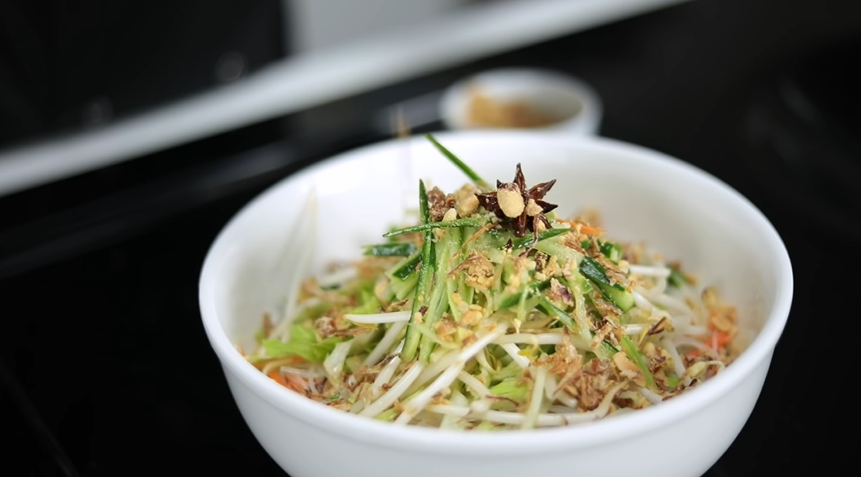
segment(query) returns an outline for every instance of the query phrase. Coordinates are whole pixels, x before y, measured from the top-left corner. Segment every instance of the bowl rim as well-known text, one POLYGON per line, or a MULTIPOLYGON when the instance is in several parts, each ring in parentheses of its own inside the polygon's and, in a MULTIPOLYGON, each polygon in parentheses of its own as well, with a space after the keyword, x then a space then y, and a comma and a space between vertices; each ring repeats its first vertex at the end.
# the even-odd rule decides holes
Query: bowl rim
MULTIPOLYGON (((453 431, 396 425, 346 413, 288 391, 261 373, 240 354, 220 324, 214 294, 218 269, 232 247, 229 241, 239 219, 295 181, 299 181, 339 162, 350 161, 385 150, 396 143, 403 145, 403 139, 390 139, 341 153, 313 164, 277 182, 249 202, 232 217, 217 235, 204 259, 199 282, 199 301, 201 316, 207 337, 225 372, 231 374, 257 396, 282 412, 316 427, 345 438, 376 443, 392 448, 450 455, 532 454, 591 447, 641 434, 671 424, 705 408, 738 386, 762 365, 768 366, 773 352, 788 320, 794 288, 791 262, 783 241, 771 223, 749 200, 725 183, 707 172, 672 156, 640 146, 617 140, 591 136, 568 136, 536 131, 488 130, 435 132, 437 140, 455 149, 460 141, 491 140, 538 141, 563 147, 595 148, 636 157, 653 167, 679 170, 704 187, 715 189, 741 213, 758 226, 775 268, 776 291, 764 325, 743 353, 719 375, 703 384, 664 403, 611 419, 594 421, 573 426, 526 431, 517 430, 482 433, 453 431)), ((425 141, 420 136, 411 141, 425 141)))
POLYGON ((440 99, 438 109, 441 120, 447 129, 476 131, 485 130, 501 130, 512 131, 524 129, 531 131, 566 131, 586 135, 597 134, 603 115, 603 104, 596 90, 583 79, 565 72, 551 69, 534 67, 512 67, 490 69, 476 72, 457 81, 445 89, 440 99), (561 85, 581 102, 581 110, 573 117, 538 128, 499 128, 487 126, 465 124, 462 120, 462 113, 465 108, 468 88, 473 81, 489 78, 512 76, 516 77, 525 75, 532 76, 538 85, 543 84, 561 85))

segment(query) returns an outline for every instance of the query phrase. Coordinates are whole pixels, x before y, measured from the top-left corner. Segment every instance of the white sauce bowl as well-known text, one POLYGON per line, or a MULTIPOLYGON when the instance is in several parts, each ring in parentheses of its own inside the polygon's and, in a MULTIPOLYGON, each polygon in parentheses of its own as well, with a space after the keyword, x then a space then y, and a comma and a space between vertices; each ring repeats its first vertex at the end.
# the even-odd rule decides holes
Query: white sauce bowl
POLYGON ((601 100, 595 90, 585 82, 575 77, 550 70, 526 68, 506 68, 486 71, 459 81, 448 88, 440 100, 440 116, 446 128, 453 130, 470 129, 500 129, 496 126, 472 122, 470 118, 470 106, 474 93, 479 92, 497 104, 517 102, 534 111, 560 118, 552 123, 532 128, 511 127, 510 129, 544 129, 580 135, 593 135, 598 133, 603 112, 601 100))

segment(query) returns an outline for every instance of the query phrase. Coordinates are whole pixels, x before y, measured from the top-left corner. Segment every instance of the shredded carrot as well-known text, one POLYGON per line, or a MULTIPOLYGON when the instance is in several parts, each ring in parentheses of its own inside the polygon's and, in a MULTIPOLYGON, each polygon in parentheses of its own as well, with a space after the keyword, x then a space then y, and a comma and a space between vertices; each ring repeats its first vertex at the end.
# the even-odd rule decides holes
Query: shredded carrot
POLYGON ((303 393, 308 387, 308 382, 304 379, 298 376, 291 374, 286 374, 286 378, 288 383, 288 387, 298 392, 303 393))
POLYGON ((276 369, 274 369, 268 374, 268 378, 269 377, 281 385, 285 387, 289 387, 280 370, 276 369))
POLYGON ((719 331, 714 329, 713 334, 713 343, 715 343, 718 350, 724 349, 731 341, 731 337, 728 333, 719 331))
POLYGON ((268 376, 284 387, 291 389, 297 392, 303 393, 308 387, 307 382, 301 377, 291 374, 285 374, 277 369, 270 372, 268 376))
POLYGON ((706 344, 710 345, 717 350, 723 350, 731 341, 733 335, 728 332, 718 329, 715 325, 713 319, 717 315, 717 311, 710 311, 710 318, 708 324, 708 328, 712 331, 711 335, 702 340, 706 344))
POLYGON ((580 232, 589 235, 598 235, 603 234, 603 230, 596 227, 593 227, 585 225, 581 225, 580 228, 580 232))
POLYGON ((571 225, 572 228, 579 231, 581 233, 588 235, 600 235, 604 233, 602 229, 584 224, 584 223, 572 220, 562 219, 557 219, 557 221, 571 225))
MULTIPOLYGON (((730 342, 732 338, 730 334, 716 329, 710 326, 712 333, 709 335, 703 336, 698 338, 699 341, 719 351, 723 350, 730 342)), ((688 354, 688 356, 699 356, 699 349, 693 352, 688 354)))

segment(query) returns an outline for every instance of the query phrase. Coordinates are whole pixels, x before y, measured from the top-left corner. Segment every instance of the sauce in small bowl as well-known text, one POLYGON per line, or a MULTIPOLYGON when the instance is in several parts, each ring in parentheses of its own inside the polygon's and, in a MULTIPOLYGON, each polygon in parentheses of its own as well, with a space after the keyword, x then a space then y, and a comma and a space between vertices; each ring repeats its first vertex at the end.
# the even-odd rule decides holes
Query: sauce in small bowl
POLYGON ((451 86, 444 95, 440 107, 443 121, 448 129, 551 129, 589 135, 597 133, 602 113, 602 107, 599 97, 589 85, 573 77, 552 71, 520 68, 510 68, 487 71, 461 81, 451 86))

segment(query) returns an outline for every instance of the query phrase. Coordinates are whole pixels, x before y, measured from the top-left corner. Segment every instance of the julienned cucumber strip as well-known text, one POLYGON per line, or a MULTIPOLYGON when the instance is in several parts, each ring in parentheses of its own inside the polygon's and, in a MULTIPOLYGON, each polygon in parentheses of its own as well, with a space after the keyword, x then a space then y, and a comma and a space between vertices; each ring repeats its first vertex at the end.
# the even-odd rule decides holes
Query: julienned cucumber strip
POLYGON ((602 254, 614 263, 618 263, 622 257, 622 248, 617 244, 610 242, 601 242, 599 247, 602 254))
POLYGON ((420 251, 418 251, 404 261, 392 272, 392 276, 401 280, 405 280, 414 273, 417 266, 421 260, 422 255, 420 251))
POLYGON ((531 295, 536 294, 550 287, 550 280, 547 280, 525 288, 518 293, 506 297, 501 300, 498 305, 498 309, 502 310, 510 308, 519 303, 522 298, 527 298, 531 295))
MULTIPOLYGON (((416 322, 416 316, 421 313, 420 309, 427 304, 429 298, 430 281, 433 277, 434 247, 432 230, 428 229, 423 232, 423 245, 421 251, 421 264, 409 321, 411 325, 416 322)), ((415 357, 421 336, 418 330, 413 326, 408 326, 403 349, 402 356, 405 361, 410 361, 415 357)), ((420 211, 422 224, 428 224, 430 220, 428 199, 424 182, 420 180, 419 188, 420 211)))
POLYGON ((581 262, 579 268, 580 272, 592 281, 607 298, 624 312, 630 310, 634 305, 634 299, 632 294, 619 284, 611 284, 602 265, 590 257, 585 257, 581 262))
POLYGON ((394 278, 392 279, 390 284, 391 290, 394 294, 397 300, 402 300, 408 297, 410 293, 414 290, 418 280, 418 274, 415 273, 404 279, 394 278))
POLYGON ((640 369, 644 375, 647 387, 653 390, 656 388, 654 378, 647 364, 647 360, 637 348, 627 335, 623 335, 620 341, 620 345, 630 360, 631 359, 640 369))
POLYGON ((390 243, 371 245, 365 247, 364 255, 368 256, 387 257, 397 256, 406 257, 411 255, 419 250, 413 242, 390 242, 390 243))
MULTIPOLYGON (((434 245, 435 264, 434 269, 433 283, 431 287, 431 298, 429 304, 429 308, 423 318, 423 324, 431 328, 439 321, 448 309, 448 298, 446 294, 449 289, 446 285, 448 273, 451 267, 450 260, 460 246, 460 239, 461 235, 459 229, 449 229, 434 245)), ((423 337, 419 345, 419 354, 421 361, 427 363, 435 346, 432 340, 423 337)))
POLYGON ((633 295, 622 287, 605 285, 600 283, 597 285, 599 289, 611 302, 621 309, 622 313, 631 309, 635 304, 633 295))
POLYGON ((602 284, 612 286, 611 283, 606 275, 606 271, 602 265, 590 257, 584 257, 579 266, 579 269, 582 274, 597 284, 602 284))

